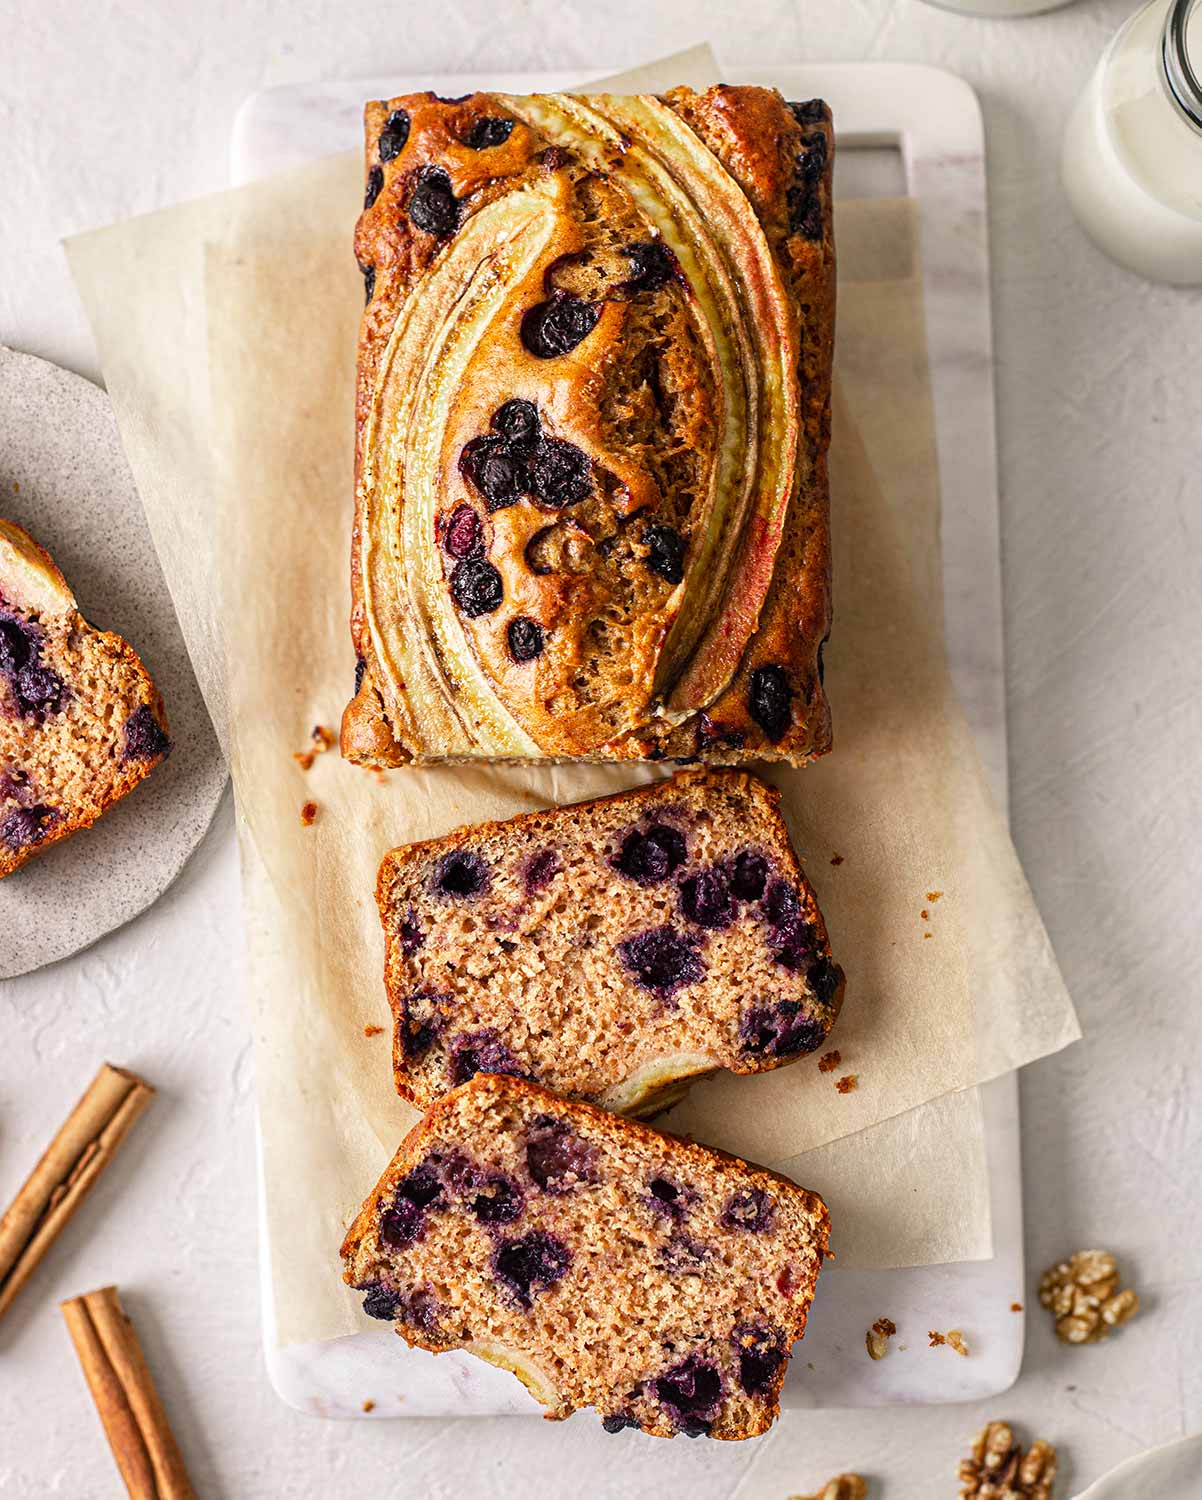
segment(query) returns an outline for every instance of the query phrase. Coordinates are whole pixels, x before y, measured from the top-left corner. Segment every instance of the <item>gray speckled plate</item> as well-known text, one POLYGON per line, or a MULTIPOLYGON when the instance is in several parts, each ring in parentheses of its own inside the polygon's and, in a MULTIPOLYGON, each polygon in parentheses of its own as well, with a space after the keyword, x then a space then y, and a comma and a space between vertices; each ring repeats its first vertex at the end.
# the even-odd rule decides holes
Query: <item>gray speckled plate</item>
POLYGON ((23 526, 48 549, 77 596, 81 612, 97 626, 123 634, 138 651, 164 697, 174 746, 173 753, 149 778, 91 828, 57 844, 0 883, 0 978, 11 978, 77 952, 147 908, 171 884, 207 829, 228 775, 190 664, 106 394, 90 382, 41 360, 0 346, 0 514, 23 526))

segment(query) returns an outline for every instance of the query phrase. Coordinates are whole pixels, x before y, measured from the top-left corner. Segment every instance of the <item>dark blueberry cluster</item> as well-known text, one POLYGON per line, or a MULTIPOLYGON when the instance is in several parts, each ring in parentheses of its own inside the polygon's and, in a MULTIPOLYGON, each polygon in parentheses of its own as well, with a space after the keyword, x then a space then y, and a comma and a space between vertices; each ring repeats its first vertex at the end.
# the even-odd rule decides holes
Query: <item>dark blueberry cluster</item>
POLYGON ((670 526, 653 525, 646 528, 644 539, 648 546, 647 563, 649 570, 673 585, 681 583, 684 576, 684 562, 686 543, 683 537, 670 526))
POLYGON ((381 1240, 389 1249, 399 1250, 406 1249, 417 1241, 424 1233, 428 1211, 440 1204, 445 1189, 437 1170, 429 1164, 422 1164, 412 1170, 399 1183, 391 1205, 381 1215, 379 1230, 381 1240))
POLYGON ((526 863, 523 869, 523 883, 527 895, 533 895, 546 888, 560 870, 560 856, 554 848, 544 848, 533 854, 526 863))
POLYGON ((752 850, 743 850, 736 854, 730 867, 730 884, 733 894, 739 899, 746 902, 754 902, 764 894, 768 876, 768 863, 764 856, 752 850))
POLYGON ((686 877, 681 883, 681 910, 686 919, 708 929, 720 930, 729 926, 736 916, 736 907, 728 877, 719 866, 711 866, 686 877))
POLYGON ((443 856, 434 868, 433 887, 436 892, 457 899, 470 899, 487 890, 490 883, 489 869, 484 859, 473 851, 465 849, 456 849, 443 856))
POLYGON ((365 192, 364 209, 370 209, 374 204, 382 190, 384 181, 382 168, 373 165, 368 174, 365 192))
POLYGON ((547 299, 530 307, 523 316, 520 328, 521 342, 528 352, 541 360, 563 355, 579 345, 596 326, 602 310, 601 304, 589 302, 558 290, 547 299))
POLYGON ((505 1174, 497 1173, 485 1177, 480 1184, 480 1191, 471 1199, 470 1210, 479 1221, 487 1225, 507 1225, 521 1217, 525 1206, 524 1194, 518 1183, 511 1177, 505 1174))
POLYGON ((10 849, 15 851, 40 842, 58 816, 57 810, 47 805, 40 804, 10 810, 0 822, 0 840, 10 849))
POLYGON ((624 247, 622 252, 630 262, 630 275, 622 284, 622 289, 631 294, 658 290, 670 280, 681 277, 680 268, 676 256, 661 239, 637 243, 624 247))
POLYGON ((532 1122, 526 1141, 526 1164, 531 1177, 540 1188, 553 1195, 569 1192, 579 1185, 596 1182, 596 1149, 570 1129, 567 1125, 548 1116, 542 1116, 532 1122))
POLYGON ((824 955, 820 955, 810 967, 807 974, 807 981, 816 998, 823 1004, 829 1004, 837 993, 841 979, 841 973, 832 960, 824 955))
POLYGON ((533 1231, 520 1238, 502 1242, 492 1257, 492 1268, 497 1280, 508 1289, 521 1307, 527 1311, 531 1308, 534 1295, 545 1290, 563 1278, 571 1266, 572 1253, 561 1240, 543 1231, 533 1231))
POLYGON ((513 118, 485 116, 475 120, 464 138, 465 142, 470 148, 478 150, 490 149, 504 144, 509 138, 516 123, 513 118))
POLYGON ((438 239, 446 239, 454 233, 460 222, 461 205, 454 195, 450 177, 441 167, 422 167, 416 172, 408 195, 407 212, 410 220, 416 228, 438 239))
POLYGON ((378 139, 378 154, 381 162, 390 162, 398 156, 407 142, 410 131, 410 116, 404 109, 398 108, 390 114, 378 139))
POLYGON ((757 1325, 751 1326, 745 1325, 736 1329, 732 1339, 737 1353, 740 1385, 748 1395, 761 1396, 770 1392, 788 1355, 782 1335, 779 1331, 757 1325))
POLYGON ((807 1015, 800 1002, 788 1000, 747 1008, 740 1019, 739 1038, 743 1050, 755 1056, 784 1057, 813 1051, 825 1040, 826 1028, 821 1022, 807 1015))
POLYGON ((803 132, 795 165, 794 180, 787 193, 787 203, 791 230, 811 241, 820 241, 823 234, 823 218, 819 190, 828 166, 828 146, 825 132, 808 128, 827 120, 828 112, 822 100, 813 100, 788 106, 803 132))
POLYGON ((418 921, 415 909, 410 906, 400 924, 400 934, 402 953, 406 956, 410 956, 423 946, 425 941, 425 935, 418 921))
POLYGON ((0 616, 0 674, 7 678, 19 715, 41 721, 61 708, 64 696, 64 685, 60 676, 41 663, 39 637, 15 619, 0 616))
POLYGON ((592 467, 584 451, 562 439, 544 436, 537 408, 529 401, 515 398, 503 404, 492 416, 490 433, 470 440, 461 451, 459 469, 485 501, 490 511, 506 508, 525 495, 545 508, 559 509, 584 499, 592 492, 592 467))
POLYGON ((372 1318, 383 1320, 392 1320, 396 1318, 402 1300, 397 1292, 381 1284, 377 1284, 365 1289, 367 1293, 362 1304, 364 1312, 372 1318))
POLYGON ((705 966, 694 939, 666 925, 636 935, 619 943, 617 951, 621 960, 638 984, 665 1000, 679 988, 701 981, 705 974, 705 966))
POLYGON ((648 1202, 654 1212, 665 1216, 674 1221, 678 1221, 683 1218, 694 1195, 691 1191, 661 1177, 650 1180, 648 1202))
POLYGON ((678 829, 666 824, 658 823, 642 830, 633 830, 625 836, 619 853, 613 863, 616 869, 639 885, 650 886, 663 883, 687 858, 687 846, 685 837, 678 829))
POLYGON ((148 760, 169 754, 172 747, 170 740, 158 721, 149 705, 143 704, 133 711, 124 726, 123 760, 148 760))
POLYGON ((724 1228, 733 1230, 738 1229, 758 1233, 767 1232, 772 1226, 775 1216, 775 1200, 762 1188, 749 1188, 733 1195, 724 1206, 720 1221, 724 1228))
POLYGON ((364 265, 360 263, 359 268, 364 280, 365 304, 370 304, 373 298, 376 278, 376 270, 374 266, 364 265))
POLYGON ((687 1436, 699 1436, 707 1434, 720 1409, 723 1393, 722 1378, 717 1367, 694 1354, 652 1381, 655 1397, 676 1427, 687 1436))
POLYGON ((602 1420, 602 1426, 604 1431, 609 1434, 616 1434, 627 1429, 639 1429, 641 1425, 634 1416, 626 1412, 620 1412, 605 1416, 602 1420))
POLYGON ((401 997, 400 1012, 395 1030, 395 1038, 398 1050, 403 1058, 407 1060, 421 1058, 434 1043, 441 1029, 441 1017, 439 1007, 446 1002, 442 996, 421 992, 401 997))
POLYGON ((791 722, 791 701, 793 694, 785 673, 780 666, 769 664, 757 668, 751 673, 747 697, 748 711, 770 740, 776 741, 783 737, 791 722))
POLYGON ((517 1077, 529 1077, 528 1073, 494 1028, 483 1028, 474 1032, 463 1033, 455 1039, 451 1048, 450 1075, 453 1085, 464 1084, 479 1073, 502 1074, 517 1077))

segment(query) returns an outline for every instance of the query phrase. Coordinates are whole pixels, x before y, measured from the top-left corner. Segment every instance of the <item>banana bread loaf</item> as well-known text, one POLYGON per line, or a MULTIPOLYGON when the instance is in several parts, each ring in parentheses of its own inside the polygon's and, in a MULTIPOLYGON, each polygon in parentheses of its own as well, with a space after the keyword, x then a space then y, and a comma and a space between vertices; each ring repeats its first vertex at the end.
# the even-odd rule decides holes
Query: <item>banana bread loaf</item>
POLYGON ((743 770, 694 769, 620 795, 459 830, 444 838, 393 850, 383 860, 376 892, 386 939, 386 984, 394 1018, 394 1068, 398 1090, 422 1108, 478 1071, 532 1077, 559 1092, 628 1112, 650 1112, 682 1094, 690 1079, 721 1068, 745 1074, 775 1068, 821 1046, 842 1005, 843 973, 831 958, 824 922, 778 811, 779 792, 743 770))
POLYGON ((138 784, 169 752, 168 726, 161 699, 136 653, 121 637, 92 628, 79 613, 71 590, 48 554, 21 527, 0 518, 0 879, 11 873, 34 854, 91 823, 138 784))
POLYGON ((630 1426, 652 1434, 740 1439, 764 1432, 776 1417, 791 1346, 802 1336, 829 1235, 829 1215, 821 1199, 778 1174, 557 1095, 520 1079, 482 1075, 443 1098, 409 1135, 352 1225, 343 1244, 344 1280, 363 1294, 369 1315, 392 1321, 406 1342, 436 1352, 463 1348, 516 1374, 557 1420, 584 1406, 596 1408, 610 1433, 630 1426))
POLYGON ((479 759, 810 760, 831 743, 820 650, 830 627, 827 454, 834 301, 830 113, 820 101, 789 105, 772 89, 726 86, 654 96, 406 96, 366 106, 367 193, 354 244, 368 292, 359 345, 351 626, 358 662, 355 695, 343 718, 342 753, 364 765, 479 759))

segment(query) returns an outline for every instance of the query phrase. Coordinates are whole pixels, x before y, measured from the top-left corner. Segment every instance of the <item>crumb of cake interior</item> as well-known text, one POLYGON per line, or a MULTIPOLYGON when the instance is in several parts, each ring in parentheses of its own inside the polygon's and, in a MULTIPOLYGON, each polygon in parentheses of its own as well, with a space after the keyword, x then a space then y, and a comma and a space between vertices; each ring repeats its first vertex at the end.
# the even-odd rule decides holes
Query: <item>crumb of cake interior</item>
POLYGON ((74 594, 47 552, 17 524, 0 519, 0 878, 12 873, 30 857, 91 824, 133 789, 166 757, 171 747, 163 701, 134 649, 120 636, 93 628, 79 612, 74 594))
POLYGON ((436 1353, 461 1348, 515 1373, 555 1419, 591 1406, 611 1433, 634 1427, 651 1434, 741 1439, 765 1432, 775 1419, 792 1346, 802 1334, 829 1235, 829 1216, 821 1198, 775 1173, 504 1075, 481 1075, 444 1097, 409 1135, 352 1225, 343 1244, 344 1279, 362 1295, 368 1315, 392 1322, 405 1341, 436 1353))
POLYGON ((810 760, 830 747, 830 715, 823 685, 823 648, 831 621, 827 459, 835 288, 831 193, 834 136, 829 109, 819 100, 790 104, 772 89, 721 85, 700 93, 681 87, 658 97, 473 94, 458 100, 416 93, 366 105, 366 197, 353 242, 367 297, 359 337, 355 506, 351 572, 355 689, 342 721, 342 753, 363 766, 482 760, 810 760))

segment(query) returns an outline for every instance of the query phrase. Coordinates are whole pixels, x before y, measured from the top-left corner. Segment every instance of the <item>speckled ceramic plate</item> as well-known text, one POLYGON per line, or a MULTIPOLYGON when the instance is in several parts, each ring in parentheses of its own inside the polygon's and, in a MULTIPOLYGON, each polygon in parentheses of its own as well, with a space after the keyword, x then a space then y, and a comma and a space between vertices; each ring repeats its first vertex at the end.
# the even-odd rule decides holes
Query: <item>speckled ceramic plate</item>
POLYGON ((189 661, 106 394, 90 382, 41 360, 0 346, 0 514, 23 526, 48 549, 77 596, 81 612, 95 625, 121 633, 136 648, 164 697, 174 748, 170 757, 95 826, 57 844, 0 883, 0 978, 11 978, 76 953, 146 909, 171 884, 207 829, 228 775, 189 661))

